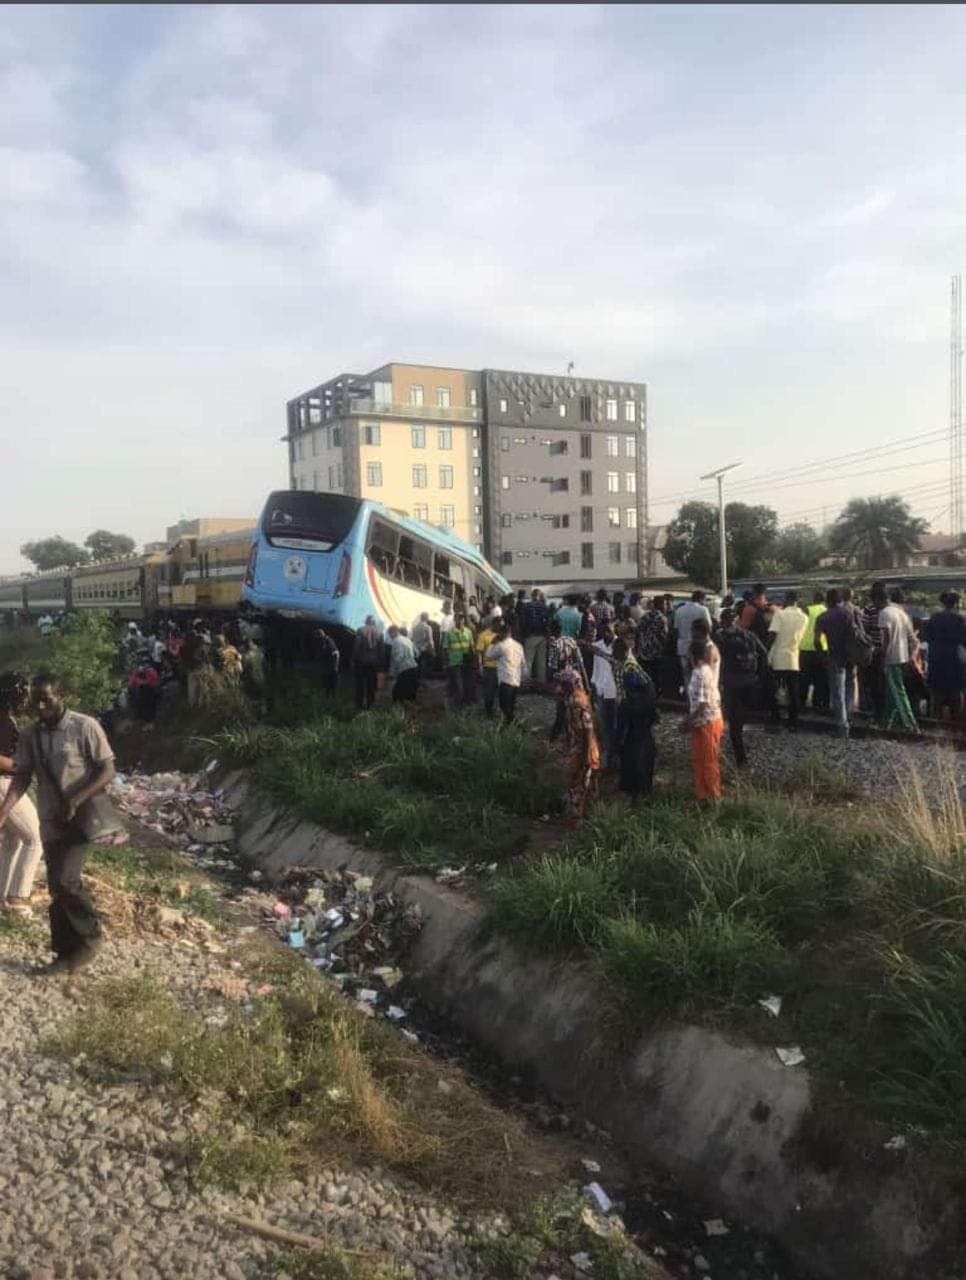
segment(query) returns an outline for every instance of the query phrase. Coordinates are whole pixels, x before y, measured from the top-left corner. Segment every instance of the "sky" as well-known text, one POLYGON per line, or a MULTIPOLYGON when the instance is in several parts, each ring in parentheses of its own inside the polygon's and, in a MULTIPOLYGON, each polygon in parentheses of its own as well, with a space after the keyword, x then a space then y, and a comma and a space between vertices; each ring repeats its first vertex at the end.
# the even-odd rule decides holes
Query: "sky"
POLYGON ((181 516, 255 516, 268 490, 286 483, 284 404, 292 396, 344 370, 365 371, 391 359, 476 368, 490 366, 641 380, 649 383, 651 522, 668 521, 684 497, 714 497, 701 473, 740 459, 732 495, 775 506, 783 520, 831 520, 849 497, 898 492, 939 531, 948 525, 949 277, 966 266, 966 140, 962 64, 966 6, 82 6, 4 6, 0 50, 0 573, 21 570, 20 544, 55 533, 78 541, 101 526, 152 541, 181 516), (910 446, 863 463, 835 459, 896 441, 910 446), (806 485, 785 474, 813 461, 806 485))

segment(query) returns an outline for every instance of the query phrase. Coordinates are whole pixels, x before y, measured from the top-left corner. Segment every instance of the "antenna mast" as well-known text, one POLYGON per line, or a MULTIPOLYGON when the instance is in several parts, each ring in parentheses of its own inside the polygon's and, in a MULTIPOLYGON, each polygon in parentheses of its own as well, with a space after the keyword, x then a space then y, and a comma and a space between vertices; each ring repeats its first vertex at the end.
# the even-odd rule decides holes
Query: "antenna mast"
POLYGON ((963 430, 962 407, 962 278, 960 274, 952 276, 951 291, 950 370, 950 530, 952 536, 959 536, 964 530, 963 489, 963 430))

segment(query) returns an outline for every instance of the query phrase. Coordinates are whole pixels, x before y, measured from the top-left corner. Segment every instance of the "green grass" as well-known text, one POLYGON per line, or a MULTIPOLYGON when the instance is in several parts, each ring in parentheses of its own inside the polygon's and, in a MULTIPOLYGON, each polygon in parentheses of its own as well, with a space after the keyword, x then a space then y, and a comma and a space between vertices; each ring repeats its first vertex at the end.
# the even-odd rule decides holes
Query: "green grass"
POLYGON ((358 836, 390 852, 408 869, 434 869, 444 865, 504 861, 521 851, 527 843, 529 821, 559 807, 562 785, 559 773, 523 728, 501 729, 491 724, 444 715, 428 724, 412 725, 396 711, 344 719, 340 713, 325 712, 292 727, 262 724, 236 727, 204 739, 205 750, 220 760, 249 766, 260 788, 311 821, 358 836))
POLYGON ((93 1077, 110 1081, 136 1079, 175 1090, 203 1106, 207 1122, 193 1134, 184 1154, 197 1182, 233 1186, 266 1183, 351 1157, 396 1169, 457 1201, 496 1206, 514 1202, 559 1172, 556 1159, 514 1119, 501 1113, 452 1069, 440 1065, 381 1023, 361 1018, 330 983, 323 982, 299 957, 290 959, 273 948, 245 964, 253 988, 268 981, 275 989, 247 1010, 232 1007, 223 1026, 213 1026, 182 1006, 153 976, 103 981, 90 990, 86 1006, 50 1046, 52 1051, 83 1062, 93 1077), (450 1087, 437 1087, 444 1076, 450 1087))
POLYGON ((942 801, 915 802, 915 788, 900 787, 900 803, 889 812, 811 804, 800 797, 746 790, 710 814, 681 793, 662 792, 645 809, 603 804, 561 850, 501 871, 489 892, 488 924, 531 949, 570 956, 599 974, 600 988, 628 1027, 661 1017, 697 1019, 748 1031, 770 1044, 800 1040, 817 1075, 848 1089, 877 1117, 929 1126, 958 1143, 966 1139, 966 828, 952 772, 942 801), (774 992, 785 999, 780 1023, 758 1010, 757 999, 774 992))
POLYGON ((93 846, 86 865, 92 874, 109 882, 116 887, 139 896, 156 898, 167 904, 216 924, 225 920, 225 909, 222 901, 213 890, 209 881, 195 870, 189 861, 176 852, 153 849, 143 849, 129 844, 118 846, 93 846))

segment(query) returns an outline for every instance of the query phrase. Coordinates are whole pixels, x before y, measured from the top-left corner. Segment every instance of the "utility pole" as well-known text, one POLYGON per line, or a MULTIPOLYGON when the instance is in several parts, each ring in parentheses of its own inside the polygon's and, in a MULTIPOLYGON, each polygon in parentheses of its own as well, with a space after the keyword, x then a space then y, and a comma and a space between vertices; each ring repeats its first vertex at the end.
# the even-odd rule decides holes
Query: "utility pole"
POLYGON ((713 479, 717 480, 719 519, 720 562, 721 592, 722 598, 727 592, 727 563, 725 509, 723 491, 723 478, 724 474, 740 466, 742 462, 736 462, 701 476, 700 479, 713 479))
POLYGON ((950 359, 950 510, 951 534, 957 538, 964 530, 963 487, 963 431, 962 408, 962 278, 960 274, 952 276, 951 289, 950 359))

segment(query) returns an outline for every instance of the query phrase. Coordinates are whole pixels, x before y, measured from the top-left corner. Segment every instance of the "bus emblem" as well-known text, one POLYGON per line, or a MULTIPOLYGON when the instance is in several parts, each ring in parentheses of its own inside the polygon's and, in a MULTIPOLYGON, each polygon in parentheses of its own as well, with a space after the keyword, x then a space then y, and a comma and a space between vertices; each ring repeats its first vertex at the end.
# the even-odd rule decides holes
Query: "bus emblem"
POLYGON ((283 567, 284 577, 289 580, 297 580, 305 577, 307 570, 307 561, 304 556, 297 555, 293 555, 286 558, 283 567))

